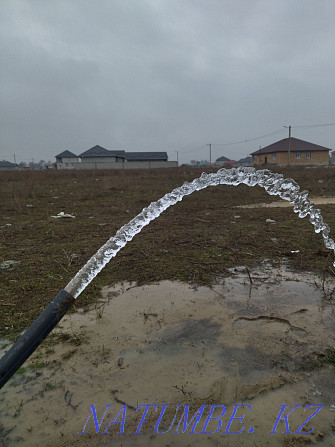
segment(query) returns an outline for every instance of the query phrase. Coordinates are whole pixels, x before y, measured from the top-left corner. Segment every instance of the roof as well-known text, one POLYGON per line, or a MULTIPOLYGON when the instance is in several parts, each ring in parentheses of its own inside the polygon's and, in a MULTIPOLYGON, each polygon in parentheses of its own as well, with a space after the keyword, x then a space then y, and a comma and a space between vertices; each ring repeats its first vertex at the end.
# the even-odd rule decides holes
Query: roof
POLYGON ((111 151, 104 148, 98 145, 95 146, 80 154, 80 157, 88 158, 91 157, 116 157, 125 158, 125 151, 121 150, 115 151, 111 151))
POLYGON ((1 168, 6 167, 12 168, 17 167, 17 164, 12 163, 4 160, 0 161, 0 166, 1 168))
POLYGON ((222 156, 218 158, 217 157, 216 162, 224 161, 228 161, 230 159, 226 158, 228 157, 222 156))
POLYGON ((167 161, 168 157, 166 152, 126 152, 126 160, 131 161, 153 161, 157 160, 162 161, 167 161))
MULTIPOLYGON (((331 149, 312 143, 306 141, 291 137, 290 152, 301 152, 324 151, 330 151, 331 149)), ((249 155, 256 155, 268 153, 284 152, 288 152, 289 138, 285 138, 270 145, 256 151, 249 155)))
POLYGON ((239 163, 235 160, 228 160, 223 163, 227 164, 232 164, 239 163))
POLYGON ((61 153, 57 155, 56 154, 56 158, 78 158, 78 156, 68 150, 66 150, 61 153))

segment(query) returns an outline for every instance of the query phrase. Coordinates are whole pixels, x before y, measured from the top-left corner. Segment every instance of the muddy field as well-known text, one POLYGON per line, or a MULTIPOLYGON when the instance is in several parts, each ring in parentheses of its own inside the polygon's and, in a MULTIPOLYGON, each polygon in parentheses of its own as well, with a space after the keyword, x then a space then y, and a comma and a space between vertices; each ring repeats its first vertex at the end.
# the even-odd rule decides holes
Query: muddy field
MULTIPOLYGON (((302 445, 307 442, 317 442, 321 445, 334 445, 334 375, 334 271, 332 253, 324 248, 321 236, 316 234, 307 219, 299 219, 291 207, 263 206, 276 200, 258 187, 214 187, 196 193, 166 211, 128 244, 81 295, 74 310, 0 393, 0 445, 124 445, 242 445, 302 445), (166 414, 172 419, 178 405, 190 405, 191 414, 205 404, 202 427, 211 405, 226 405, 221 432, 226 428, 235 405, 251 405, 250 417, 245 413, 245 432, 236 436, 228 432, 241 430, 241 420, 234 419, 225 436, 183 434, 158 434, 153 430, 163 404, 170 405, 166 414), (285 434, 284 421, 279 422, 277 434, 270 435, 281 405, 323 405, 311 434, 285 434), (112 413, 127 407, 126 434, 116 435, 118 428, 110 429, 111 435, 96 434, 91 417, 86 434, 80 434, 93 403, 101 419, 106 404, 114 405, 112 413), (148 423, 143 436, 133 434, 141 416, 135 412, 137 405, 157 404, 157 415, 147 414, 148 423)), ((30 172, 0 173, 1 212, 0 217, 0 319, 1 351, 8 349, 10 341, 31 322, 97 249, 112 235, 146 206, 181 184, 201 175, 199 169, 182 168, 151 171, 30 172), (75 217, 55 218, 61 211, 75 217)), ((316 199, 334 238, 335 231, 335 168, 283 170, 284 176, 293 178, 316 199)), ((294 428, 306 413, 297 411, 291 420, 294 428)), ((215 421, 211 421, 207 431, 216 431, 215 421)))
MULTIPOLYGON (((203 170, 194 168, 118 171, 64 171, 0 172, 0 279, 1 285, 0 308, 0 335, 8 337, 15 335, 28 326, 59 290, 64 287, 78 270, 107 239, 151 202, 155 201, 174 188, 199 176, 203 170), (54 219, 61 212, 72 215, 76 218, 54 219)), ((227 268, 268 258, 276 259, 289 256, 292 265, 299 270, 309 270, 332 273, 333 254, 324 248, 321 236, 315 234, 307 218, 300 220, 291 208, 236 208, 236 206, 271 202, 275 199, 258 187, 251 188, 242 185, 210 188, 193 194, 165 212, 133 239, 104 270, 81 296, 78 306, 84 306, 95 301, 104 285, 125 281, 133 281, 140 284, 169 279, 209 285, 214 277, 225 272, 227 268), (276 223, 265 223, 268 218, 276 223)), ((283 174, 296 180, 302 190, 307 189, 312 197, 335 197, 335 168, 291 169, 284 170, 283 174)), ((334 236, 335 230, 334 204, 320 204, 320 209, 334 236)))

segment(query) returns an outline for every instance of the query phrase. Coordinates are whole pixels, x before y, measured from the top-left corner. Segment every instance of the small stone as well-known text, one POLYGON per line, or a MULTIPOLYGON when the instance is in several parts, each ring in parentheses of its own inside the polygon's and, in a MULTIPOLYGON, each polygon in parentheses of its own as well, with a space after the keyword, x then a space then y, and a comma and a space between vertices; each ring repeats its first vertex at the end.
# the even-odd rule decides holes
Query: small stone
POLYGON ((20 264, 20 261, 10 260, 6 260, 8 261, 3 261, 0 265, 0 269, 3 270, 14 268, 16 265, 20 264))

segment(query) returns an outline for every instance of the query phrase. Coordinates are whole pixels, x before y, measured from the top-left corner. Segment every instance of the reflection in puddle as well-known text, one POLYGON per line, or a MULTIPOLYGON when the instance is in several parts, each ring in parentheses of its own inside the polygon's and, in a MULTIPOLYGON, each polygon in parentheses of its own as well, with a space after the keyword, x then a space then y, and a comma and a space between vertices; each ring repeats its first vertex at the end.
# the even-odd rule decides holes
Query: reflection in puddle
MULTIPOLYGON (((231 269, 232 277, 218 280, 212 289, 167 281, 143 287, 125 284, 104 288, 100 302, 90 311, 67 315, 53 333, 24 366, 21 374, 16 374, 0 392, 0 445, 67 446, 101 446, 105 445, 122 446, 198 445, 205 446, 270 445, 297 445, 316 441, 321 445, 333 445, 335 437, 331 427, 334 414, 334 368, 331 364, 335 323, 332 300, 324 298, 325 294, 314 275, 304 275, 265 265, 258 269, 251 269, 248 274, 245 267, 231 269), (194 411, 203 405, 223 405, 227 406, 226 426, 235 404, 249 404, 253 409, 247 421, 255 430, 249 433, 249 425, 242 434, 195 434, 155 433, 154 428, 159 414, 148 414, 142 435, 133 434, 142 416, 135 412, 138 405, 168 404, 176 411, 176 406, 189 404, 194 411), (310 427, 316 429, 310 434, 285 434, 285 425, 281 421, 276 434, 269 435, 282 404, 293 405, 325 405, 310 427), (117 435, 120 424, 109 430, 110 434, 96 433, 93 421, 87 424, 87 434, 80 434, 87 418, 91 404, 95 404, 100 421, 106 405, 112 405, 116 415, 123 405, 127 406, 126 433, 117 435)), ((303 412, 290 415, 290 424, 297 429, 305 416, 303 412)), ((235 428, 240 429, 239 422, 235 422, 235 428)))

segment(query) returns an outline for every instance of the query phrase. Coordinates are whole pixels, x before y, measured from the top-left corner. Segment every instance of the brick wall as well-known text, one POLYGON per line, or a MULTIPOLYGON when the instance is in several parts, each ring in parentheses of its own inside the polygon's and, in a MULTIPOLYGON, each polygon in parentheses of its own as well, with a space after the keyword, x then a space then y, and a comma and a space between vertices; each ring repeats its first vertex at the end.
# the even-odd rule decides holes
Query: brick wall
MULTIPOLYGON (((300 159, 297 152, 290 152, 290 165, 329 165, 329 156, 328 151, 313 151, 311 152, 300 152, 300 159), (311 154, 309 159, 307 154, 311 154)), ((253 165, 257 166, 266 164, 273 165, 283 166, 288 164, 288 152, 277 152, 276 154, 272 153, 257 155, 256 161, 253 155, 253 165)))

